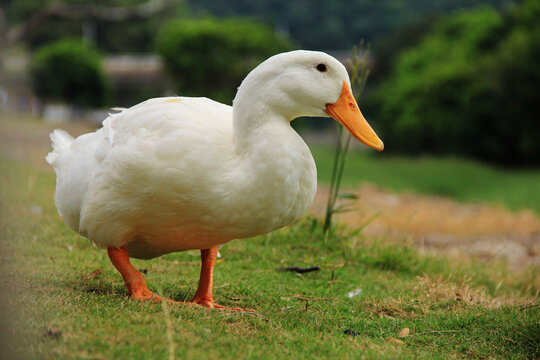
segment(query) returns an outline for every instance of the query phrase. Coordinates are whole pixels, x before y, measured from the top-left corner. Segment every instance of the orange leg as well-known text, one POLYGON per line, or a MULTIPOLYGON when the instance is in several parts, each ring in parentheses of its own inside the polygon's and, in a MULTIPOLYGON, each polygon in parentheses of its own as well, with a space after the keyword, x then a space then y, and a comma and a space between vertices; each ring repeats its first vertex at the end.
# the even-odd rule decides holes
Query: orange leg
POLYGON ((129 262, 129 256, 126 246, 119 248, 108 247, 107 250, 110 260, 123 277, 126 287, 131 298, 138 300, 151 300, 155 302, 161 301, 161 298, 157 295, 148 290, 145 280, 143 275, 138 272, 129 262))
POLYGON ((209 249, 201 249, 201 256, 202 264, 199 284, 195 295, 190 301, 205 307, 231 310, 238 311, 253 311, 240 308, 231 308, 219 305, 214 302, 212 290, 214 268, 218 251, 218 247, 213 247, 209 249))
MULTIPOLYGON (((107 250, 110 260, 122 276, 129 294, 134 300, 150 300, 154 302, 160 302, 162 298, 150 291, 148 289, 143 275, 138 272, 129 262, 129 254, 126 246, 119 248, 108 247, 107 250)), ((238 311, 252 311, 239 308, 229 308, 214 303, 212 292, 213 272, 216 260, 218 250, 217 246, 212 248, 201 250, 202 265, 200 279, 196 295, 191 299, 190 303, 198 304, 204 307, 233 310, 238 311)), ((168 300, 177 303, 176 301, 168 300)))

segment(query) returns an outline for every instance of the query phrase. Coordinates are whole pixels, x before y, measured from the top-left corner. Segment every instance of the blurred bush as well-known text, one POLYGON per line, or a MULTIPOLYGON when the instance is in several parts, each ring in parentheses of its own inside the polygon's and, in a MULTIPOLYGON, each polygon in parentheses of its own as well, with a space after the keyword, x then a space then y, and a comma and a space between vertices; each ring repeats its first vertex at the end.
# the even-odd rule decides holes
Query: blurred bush
POLYGON ((170 22, 163 26, 156 40, 156 47, 177 84, 179 93, 184 96, 206 96, 218 101, 230 103, 233 98, 240 83, 250 70, 271 55, 293 49, 293 44, 289 39, 278 35, 271 29, 263 24, 244 19, 219 20, 210 18, 202 20, 183 20, 170 22))
POLYGON ((503 15, 489 7, 482 7, 443 18, 425 35, 420 43, 404 51, 396 58, 389 76, 374 91, 368 105, 381 123, 381 129, 387 148, 410 153, 424 152, 461 154, 506 164, 540 164, 540 130, 538 98, 540 85, 540 0, 527 0, 503 15))
POLYGON ((110 86, 102 67, 102 60, 100 54, 90 46, 80 41, 72 40, 62 40, 43 46, 35 53, 32 59, 30 72, 32 81, 32 85, 37 95, 47 100, 60 100, 70 104, 88 107, 97 107, 107 105, 110 97, 110 86))

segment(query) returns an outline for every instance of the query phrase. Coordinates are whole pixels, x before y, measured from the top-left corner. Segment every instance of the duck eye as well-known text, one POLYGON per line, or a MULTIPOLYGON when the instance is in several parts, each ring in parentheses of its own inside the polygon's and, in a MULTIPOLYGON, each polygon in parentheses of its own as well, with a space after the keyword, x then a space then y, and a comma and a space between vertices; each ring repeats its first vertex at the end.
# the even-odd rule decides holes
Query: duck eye
POLYGON ((322 72, 326 72, 327 70, 327 66, 325 64, 321 63, 316 66, 316 67, 318 71, 322 72))

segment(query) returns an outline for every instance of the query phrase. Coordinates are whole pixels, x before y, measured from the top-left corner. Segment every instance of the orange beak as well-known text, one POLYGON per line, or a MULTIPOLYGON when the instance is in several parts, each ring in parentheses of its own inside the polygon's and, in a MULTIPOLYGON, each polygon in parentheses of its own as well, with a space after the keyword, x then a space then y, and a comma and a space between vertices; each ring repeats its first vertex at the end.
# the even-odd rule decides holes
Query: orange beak
POLYGON ((326 105, 326 113, 338 121, 358 140, 364 144, 377 150, 381 151, 385 148, 383 143, 365 119, 361 112, 353 95, 347 83, 344 81, 341 93, 336 103, 326 105))

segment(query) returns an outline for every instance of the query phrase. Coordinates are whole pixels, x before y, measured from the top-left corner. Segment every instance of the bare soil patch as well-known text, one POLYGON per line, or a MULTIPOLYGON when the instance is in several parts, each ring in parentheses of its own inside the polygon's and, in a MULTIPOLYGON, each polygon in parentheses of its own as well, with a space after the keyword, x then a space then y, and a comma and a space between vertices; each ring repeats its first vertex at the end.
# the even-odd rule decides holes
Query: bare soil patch
MULTIPOLYGON (((423 250, 462 256, 471 256, 486 261, 506 261, 512 270, 521 270, 531 266, 540 267, 540 217, 533 212, 527 210, 512 212, 500 206, 472 203, 461 203, 447 198, 409 193, 391 193, 370 184, 366 184, 352 190, 358 197, 354 204, 354 210, 337 216, 339 222, 343 222, 354 228, 367 224, 363 231, 365 234, 392 238, 414 244, 423 250)), ((318 215, 324 214, 328 193, 328 187, 320 187, 311 210, 318 215)))

